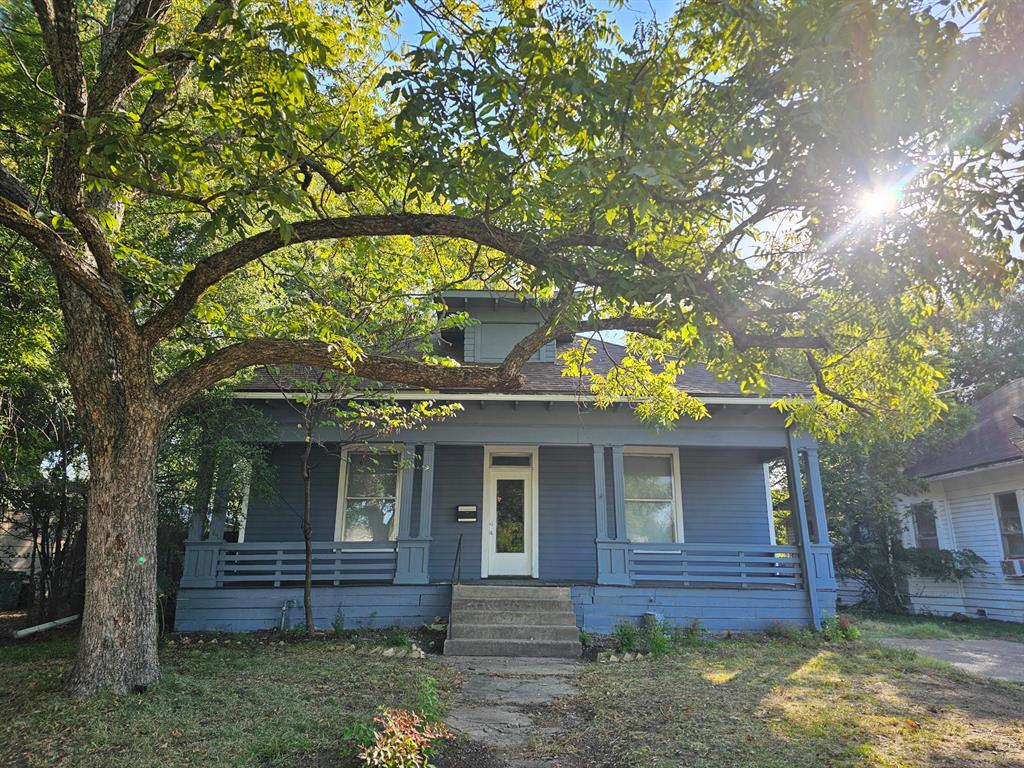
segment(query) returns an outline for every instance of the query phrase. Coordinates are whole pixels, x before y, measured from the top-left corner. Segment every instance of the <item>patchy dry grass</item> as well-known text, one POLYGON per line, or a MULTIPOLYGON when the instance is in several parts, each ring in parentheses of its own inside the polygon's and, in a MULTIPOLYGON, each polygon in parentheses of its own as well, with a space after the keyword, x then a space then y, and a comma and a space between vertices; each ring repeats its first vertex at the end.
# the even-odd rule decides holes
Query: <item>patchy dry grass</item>
POLYGON ((1024 643, 1024 624, 979 619, 960 623, 947 618, 902 615, 879 613, 856 612, 851 614, 855 619, 857 626, 861 628, 865 638, 871 639, 890 638, 905 638, 926 640, 941 639, 992 639, 1014 641, 1024 643))
POLYGON ((1024 767, 1024 686, 969 677, 943 664, 903 651, 883 649, 870 644, 834 646, 759 638, 710 642, 664 659, 616 665, 594 665, 583 674, 580 695, 556 702, 542 717, 558 727, 559 734, 535 745, 539 756, 557 757, 561 765, 645 768, 687 766, 713 768, 801 768, 805 766, 913 768, 1024 767))
POLYGON ((160 684, 144 694, 73 701, 59 693, 60 679, 71 663, 75 643, 67 640, 23 645, 0 646, 0 699, 3 703, 3 718, 0 724, 0 766, 102 768, 162 766, 216 768, 307 764, 319 755, 340 753, 342 729, 353 720, 369 717, 378 706, 415 706, 418 681, 429 675, 437 680, 444 702, 450 699, 454 682, 451 671, 431 662, 354 657, 337 651, 326 641, 267 646, 255 645, 166 649, 162 652, 163 674, 160 684))

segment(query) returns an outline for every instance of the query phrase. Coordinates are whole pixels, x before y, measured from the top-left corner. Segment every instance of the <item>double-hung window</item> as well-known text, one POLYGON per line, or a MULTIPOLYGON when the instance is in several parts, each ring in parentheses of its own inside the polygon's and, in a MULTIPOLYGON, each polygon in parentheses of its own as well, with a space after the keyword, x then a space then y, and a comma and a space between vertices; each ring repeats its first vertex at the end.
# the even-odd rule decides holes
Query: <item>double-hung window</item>
POLYGON ((1024 558, 1024 523, 1022 519, 1018 495, 1016 491, 996 494, 996 504, 1001 538, 1003 547, 1004 557, 1008 559, 1024 558))
POLYGON ((384 542, 396 540, 398 531, 400 459, 401 454, 394 450, 348 449, 343 454, 337 530, 340 541, 363 542, 384 542))
POLYGON ((917 548, 936 551, 940 549, 938 537, 935 508, 931 502, 921 502, 911 506, 911 513, 913 521, 916 543, 917 548))
POLYGON ((630 541, 641 543, 676 543, 682 541, 681 508, 681 496, 679 482, 678 452, 674 449, 660 449, 627 448, 623 456, 624 468, 624 491, 626 536, 630 541))

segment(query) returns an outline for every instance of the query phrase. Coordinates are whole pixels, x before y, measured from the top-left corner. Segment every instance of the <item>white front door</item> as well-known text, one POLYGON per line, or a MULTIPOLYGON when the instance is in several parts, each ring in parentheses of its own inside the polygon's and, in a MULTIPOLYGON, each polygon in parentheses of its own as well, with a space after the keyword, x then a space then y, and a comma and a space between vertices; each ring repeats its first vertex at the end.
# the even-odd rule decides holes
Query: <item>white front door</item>
POLYGON ((491 466, 487 475, 484 509, 485 536, 487 549, 487 576, 531 576, 533 572, 535 511, 534 506, 534 474, 532 466, 491 466))

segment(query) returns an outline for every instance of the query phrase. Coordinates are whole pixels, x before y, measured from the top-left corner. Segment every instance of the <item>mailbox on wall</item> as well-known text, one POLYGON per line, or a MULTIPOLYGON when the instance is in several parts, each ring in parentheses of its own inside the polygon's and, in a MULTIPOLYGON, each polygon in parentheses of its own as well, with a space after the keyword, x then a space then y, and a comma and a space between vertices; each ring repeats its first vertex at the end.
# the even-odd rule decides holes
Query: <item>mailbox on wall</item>
POLYGON ((457 505, 457 522, 477 522, 478 518, 478 509, 477 505, 457 505))

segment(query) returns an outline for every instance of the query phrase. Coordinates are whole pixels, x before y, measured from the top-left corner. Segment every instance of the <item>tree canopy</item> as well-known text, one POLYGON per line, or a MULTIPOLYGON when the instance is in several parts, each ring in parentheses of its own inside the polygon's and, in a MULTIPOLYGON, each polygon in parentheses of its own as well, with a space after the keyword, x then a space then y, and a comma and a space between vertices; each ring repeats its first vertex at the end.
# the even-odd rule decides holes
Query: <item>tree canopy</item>
POLYGON ((577 290, 562 320, 577 327, 623 324, 649 333, 630 347, 638 364, 628 376, 602 384, 615 394, 640 386, 651 361, 700 359, 756 390, 773 350, 794 348, 819 387, 820 401, 792 407, 798 417, 831 433, 858 409, 924 419, 936 408, 939 371, 928 358, 941 343, 930 320, 941 306, 964 308, 1002 288, 1012 271, 1010 236, 1020 223, 1020 53, 1012 3, 986 4, 963 29, 938 4, 684 3, 663 24, 640 27, 631 38, 581 2, 416 9, 425 32, 411 45, 396 47, 394 8, 374 4, 121 2, 102 12, 82 13, 74 4, 6 9, 2 220, 109 313, 139 326, 143 342, 166 367, 162 389, 175 404, 247 364, 278 361, 328 363, 340 356, 368 375, 436 386, 448 383, 514 386, 513 372, 426 372, 415 355, 397 365, 374 360, 372 338, 359 337, 359 318, 420 310, 429 325, 431 296, 445 286, 501 281, 524 291, 577 290), (322 253, 336 250, 372 292, 353 290, 344 279, 316 280, 322 253), (897 195, 899 209, 874 216, 862 206, 865 195, 897 195), (175 366, 217 352, 186 372, 175 366), (297 337, 326 345, 282 343, 297 337))

